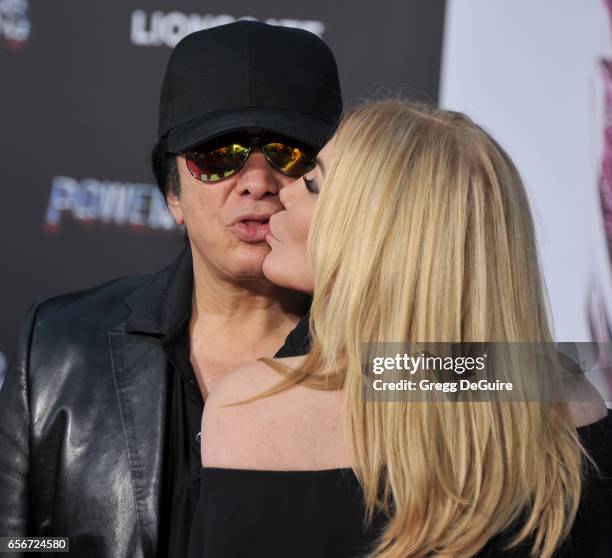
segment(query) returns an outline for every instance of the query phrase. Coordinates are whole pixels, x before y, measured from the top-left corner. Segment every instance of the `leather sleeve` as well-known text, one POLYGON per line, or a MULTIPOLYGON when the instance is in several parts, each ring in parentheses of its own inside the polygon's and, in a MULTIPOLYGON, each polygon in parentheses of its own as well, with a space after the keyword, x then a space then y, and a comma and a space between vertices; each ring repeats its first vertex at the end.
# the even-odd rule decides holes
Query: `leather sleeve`
MULTIPOLYGON (((17 536, 34 535, 29 530, 29 502, 30 498, 28 476, 30 453, 29 371, 30 351, 34 331, 36 315, 41 302, 37 302, 30 307, 22 324, 15 361, 9 369, 0 392, 0 536, 17 536)), ((3 552, 2 556, 12 556, 3 552)))

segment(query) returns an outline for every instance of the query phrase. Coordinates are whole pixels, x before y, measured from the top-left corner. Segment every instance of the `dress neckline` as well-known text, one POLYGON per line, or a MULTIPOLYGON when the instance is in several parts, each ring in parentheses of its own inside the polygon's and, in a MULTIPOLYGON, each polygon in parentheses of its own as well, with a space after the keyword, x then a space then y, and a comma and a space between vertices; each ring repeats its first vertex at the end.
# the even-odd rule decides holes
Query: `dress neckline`
POLYGON ((239 474, 251 474, 255 476, 324 476, 341 474, 343 475, 353 473, 352 468, 348 467, 322 469, 298 470, 300 469, 286 470, 260 469, 226 468, 227 467, 207 467, 201 467, 201 474, 216 473, 239 474))

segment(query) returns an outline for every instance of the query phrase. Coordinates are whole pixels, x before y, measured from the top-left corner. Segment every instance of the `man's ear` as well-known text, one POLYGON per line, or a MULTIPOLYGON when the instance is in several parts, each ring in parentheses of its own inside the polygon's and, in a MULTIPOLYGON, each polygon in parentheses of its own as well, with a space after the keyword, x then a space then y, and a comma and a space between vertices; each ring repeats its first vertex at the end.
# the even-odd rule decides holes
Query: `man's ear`
POLYGON ((172 192, 168 192, 166 196, 167 205, 169 210, 173 216, 177 225, 184 225, 185 223, 184 217, 181 205, 179 200, 176 195, 172 192))

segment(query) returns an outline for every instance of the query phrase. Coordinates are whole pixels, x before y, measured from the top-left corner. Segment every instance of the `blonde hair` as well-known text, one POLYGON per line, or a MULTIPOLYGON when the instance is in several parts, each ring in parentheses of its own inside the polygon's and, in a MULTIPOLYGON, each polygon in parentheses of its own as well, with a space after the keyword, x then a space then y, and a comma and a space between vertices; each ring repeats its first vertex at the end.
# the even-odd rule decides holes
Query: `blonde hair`
POLYGON ((296 370, 288 369, 269 359, 262 359, 286 377, 257 398, 275 393, 299 382, 320 389, 345 388, 344 427, 351 465, 363 489, 367 524, 379 510, 390 517, 370 557, 471 556, 518 521, 519 529, 507 548, 533 541, 532 556, 550 557, 567 535, 580 503, 582 450, 566 404, 502 401, 446 403, 428 401, 381 404, 364 400, 362 378, 362 342, 413 341, 552 341, 529 204, 520 176, 507 154, 485 131, 465 115, 396 99, 366 103, 349 111, 337 131, 334 162, 320 194, 308 239, 315 284, 310 316, 311 351, 296 370))

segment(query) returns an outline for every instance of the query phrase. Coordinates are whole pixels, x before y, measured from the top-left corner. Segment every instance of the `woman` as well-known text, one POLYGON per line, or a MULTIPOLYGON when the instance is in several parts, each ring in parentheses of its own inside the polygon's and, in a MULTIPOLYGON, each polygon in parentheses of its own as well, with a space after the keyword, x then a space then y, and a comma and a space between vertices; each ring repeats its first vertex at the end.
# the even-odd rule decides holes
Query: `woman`
POLYGON ((271 217, 264 274, 282 286, 314 293, 310 317, 312 349, 308 356, 258 362, 235 371, 222 380, 207 402, 202 425, 202 491, 192 530, 189 554, 194 557, 273 556, 293 557, 554 556, 562 547, 567 556, 612 556, 609 528, 612 523, 609 489, 585 454, 589 453, 605 475, 612 474, 609 449, 612 418, 601 400, 583 404, 488 401, 452 403, 439 401, 380 403, 363 400, 362 341, 551 341, 530 213, 524 188, 516 169, 501 147, 465 115, 394 100, 368 103, 351 111, 321 155, 318 167, 279 193, 286 210, 271 217))

